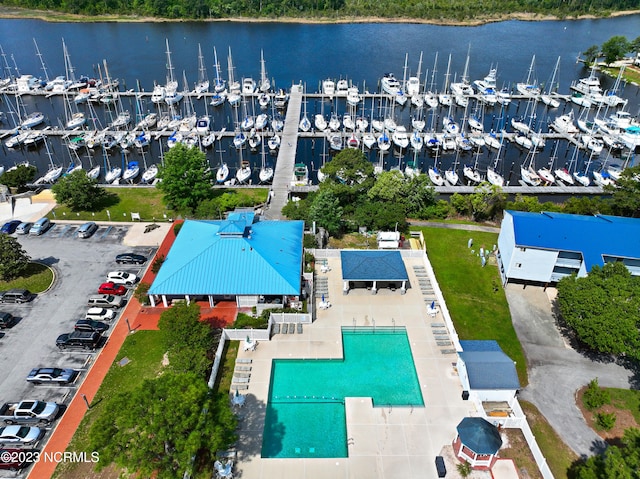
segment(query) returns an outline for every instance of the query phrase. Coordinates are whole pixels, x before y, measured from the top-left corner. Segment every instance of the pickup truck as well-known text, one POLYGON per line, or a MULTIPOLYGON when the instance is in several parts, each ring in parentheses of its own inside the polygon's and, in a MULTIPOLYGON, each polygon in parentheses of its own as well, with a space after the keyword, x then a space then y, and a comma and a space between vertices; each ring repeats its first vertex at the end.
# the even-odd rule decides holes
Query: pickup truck
POLYGON ((92 350, 96 349, 102 337, 100 333, 96 332, 82 331, 73 331, 72 333, 68 333, 58 336, 56 343, 59 349, 75 348, 78 349, 88 349, 92 350))
POLYGON ((24 400, 17 403, 6 403, 0 407, 0 420, 7 424, 29 424, 33 423, 42 424, 49 424, 56 419, 60 408, 58 404, 54 402, 47 402, 35 400, 24 400))

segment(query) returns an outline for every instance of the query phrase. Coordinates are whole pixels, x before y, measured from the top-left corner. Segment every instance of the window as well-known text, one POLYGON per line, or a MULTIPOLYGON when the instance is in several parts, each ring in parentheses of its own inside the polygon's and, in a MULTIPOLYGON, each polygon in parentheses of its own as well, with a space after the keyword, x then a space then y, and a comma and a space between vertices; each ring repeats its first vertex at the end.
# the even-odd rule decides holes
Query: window
POLYGON ((520 263, 516 263, 515 266, 517 268, 521 268, 522 266, 522 264, 520 263))

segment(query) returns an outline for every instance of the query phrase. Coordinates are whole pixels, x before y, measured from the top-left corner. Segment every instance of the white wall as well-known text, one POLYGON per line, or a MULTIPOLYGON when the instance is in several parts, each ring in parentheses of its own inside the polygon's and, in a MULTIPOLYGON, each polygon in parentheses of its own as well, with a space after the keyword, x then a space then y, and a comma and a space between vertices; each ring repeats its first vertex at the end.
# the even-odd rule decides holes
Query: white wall
POLYGON ((474 393, 481 402, 485 401, 500 402, 504 401, 511 405, 515 398, 516 390, 485 390, 473 389, 474 393))
POLYGON ((509 279, 517 279, 544 282, 549 282, 558 256, 558 252, 527 247, 525 248, 515 247, 512 252, 509 264, 505 263, 505 272, 509 279))

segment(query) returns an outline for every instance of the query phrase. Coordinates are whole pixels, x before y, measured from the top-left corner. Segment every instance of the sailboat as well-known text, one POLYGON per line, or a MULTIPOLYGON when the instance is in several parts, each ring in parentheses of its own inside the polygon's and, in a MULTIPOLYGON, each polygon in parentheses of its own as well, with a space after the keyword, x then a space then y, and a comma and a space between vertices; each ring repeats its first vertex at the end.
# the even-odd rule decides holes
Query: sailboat
POLYGON ((261 93, 265 93, 269 92, 271 88, 271 84, 266 72, 266 66, 263 54, 263 50, 261 50, 261 75, 260 80, 258 85, 258 89, 261 93))
POLYGON ((195 85, 194 92, 199 100, 204 94, 208 92, 210 84, 208 78, 200 43, 198 45, 198 73, 199 71, 198 81, 195 85))
POLYGON ((105 179, 106 183, 113 183, 121 177, 122 173, 122 168, 118 166, 111 166, 109 159, 105 151, 105 160, 108 166, 106 168, 105 179))
POLYGON ((259 179, 260 183, 266 183, 271 181, 273 177, 274 173, 274 169, 266 163, 266 155, 264 147, 264 141, 261 142, 262 146, 261 157, 262 161, 261 168, 259 172, 259 179))
POLYGON ((159 171, 158 167, 156 164, 152 164, 146 168, 142 175, 141 180, 142 183, 149 184, 153 183, 159 171))
POLYGON ((561 57, 558 56, 551 78, 545 90, 541 95, 541 99, 543 103, 547 105, 551 108, 558 108, 560 104, 560 101, 552 96, 552 92, 554 88, 557 74, 559 67, 561 57))
POLYGON ((527 78, 525 82, 520 82, 516 84, 516 88, 519 93, 526 96, 531 97, 537 97, 540 93, 540 89, 535 78, 531 78, 534 76, 535 60, 535 54, 534 54, 529 68, 527 78))
MULTIPOLYGON (((438 97, 435 91, 435 76, 437 71, 438 51, 435 55, 434 66, 432 72, 430 85, 429 90, 425 93, 424 98, 424 102, 431 108, 437 108, 438 104, 438 97)), ((426 82, 426 76, 425 78, 425 84, 426 82)))
POLYGON ((532 149, 527 153, 527 157, 520 167, 522 181, 527 184, 533 186, 538 186, 542 183, 541 179, 534 169, 534 162, 536 151, 536 149, 532 149), (529 160, 527 163, 527 159, 529 160))
POLYGON ((475 154, 476 158, 473 166, 469 165, 465 165, 463 168, 463 175, 467 180, 468 183, 473 184, 477 184, 481 183, 482 179, 477 167, 479 158, 480 150, 477 150, 475 154))
POLYGON ((217 151, 218 151, 220 155, 220 163, 218 168, 216 172, 216 180, 218 184, 224 183, 227 179, 229 175, 229 169, 227 165, 223 160, 223 151, 220 147, 217 151))
POLYGON ((122 178, 123 180, 131 183, 137 178, 140 173, 140 169, 138 161, 128 161, 125 169, 122 174, 122 178))
POLYGON ((48 158, 50 163, 50 167, 46 174, 45 174, 43 178, 44 182, 53 183, 58 180, 61 175, 63 171, 63 167, 59 165, 54 164, 51 152, 49 148, 48 141, 45 140, 45 146, 48 158))
POLYGON ((169 49, 168 39, 166 39, 166 44, 167 66, 168 74, 167 78, 167 82, 165 86, 165 91, 164 102, 169 105, 177 104, 183 97, 183 93, 177 89, 179 86, 177 81, 175 80, 173 72, 174 68, 172 64, 171 57, 171 53, 169 49))
MULTIPOLYGON (((556 168, 553 172, 556 179, 567 185, 573 186, 575 183, 569 169, 565 166, 556 168)), ((558 141, 557 140, 550 160, 554 163, 557 158, 558 141)))
POLYGON ((249 161, 242 159, 242 150, 240 150, 241 154, 240 155, 240 166, 236 173, 236 179, 239 183, 243 183, 247 182, 250 178, 252 173, 251 167, 249 161))
POLYGON ((300 131, 307 133, 311 128, 311 123, 307 115, 307 111, 306 107, 307 103, 308 102, 304 101, 303 106, 303 116, 299 123, 299 127, 300 131))
POLYGON ((500 145, 497 152, 496 157, 492 165, 487 167, 487 180, 490 184, 501 187, 504 186, 505 181, 503 176, 498 172, 498 164, 501 157, 500 157, 504 143, 504 138, 502 137, 500 141, 500 145))
POLYGON ((463 107, 467 107, 469 95, 470 96, 474 94, 473 89, 470 84, 468 77, 469 62, 470 56, 470 45, 469 45, 463 73, 462 77, 460 82, 455 82, 451 83, 450 87, 451 93, 454 97, 456 104, 457 104, 463 107))
POLYGON ((428 175, 431 182, 433 184, 436 186, 444 186, 444 179, 441 174, 437 166, 437 162, 438 158, 437 151, 436 153, 433 166, 428 167, 428 175))
POLYGON ((239 106, 241 99, 241 87, 240 83, 234 80, 234 75, 233 70, 234 70, 232 58, 231 53, 231 49, 229 46, 228 60, 227 58, 229 80, 228 81, 228 87, 229 91, 227 95, 227 100, 231 106, 235 107, 239 106))

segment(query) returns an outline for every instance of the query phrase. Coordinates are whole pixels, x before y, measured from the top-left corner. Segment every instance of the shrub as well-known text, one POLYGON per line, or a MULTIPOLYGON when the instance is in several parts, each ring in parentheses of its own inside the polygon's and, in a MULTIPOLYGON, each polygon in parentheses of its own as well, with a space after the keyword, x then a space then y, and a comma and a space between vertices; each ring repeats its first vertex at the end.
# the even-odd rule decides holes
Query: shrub
POLYGON ((471 474, 472 470, 471 466, 468 462, 464 461, 466 462, 457 464, 457 469, 460 475, 464 478, 468 477, 471 474))
POLYGON ((607 431, 611 430, 614 426, 616 422, 616 417, 615 413, 596 413, 595 416, 596 422, 599 427, 607 431))
POLYGON ((149 304, 149 300, 148 293, 151 285, 149 283, 145 283, 141 282, 138 285, 134 293, 134 297, 143 305, 149 304))
POLYGON ((604 389, 599 387, 598 380, 599 379, 595 378, 589 384, 583 395, 583 403, 585 407, 589 410, 593 410, 598 408, 610 402, 610 396, 608 391, 604 389))
POLYGON ((182 227, 184 223, 183 222, 179 222, 174 224, 173 229, 174 235, 177 236, 182 227))
POLYGON ((151 269, 154 274, 157 274, 165 260, 165 256, 161 254, 156 257, 152 265, 151 269))
POLYGON ((303 247, 306 249, 313 249, 317 248, 317 243, 315 235, 311 234, 305 234, 303 238, 303 247))
POLYGON ((256 317, 242 313, 238 313, 236 320, 231 327, 233 329, 243 329, 247 328, 262 329, 266 329, 268 322, 268 315, 265 320, 264 315, 256 317))

